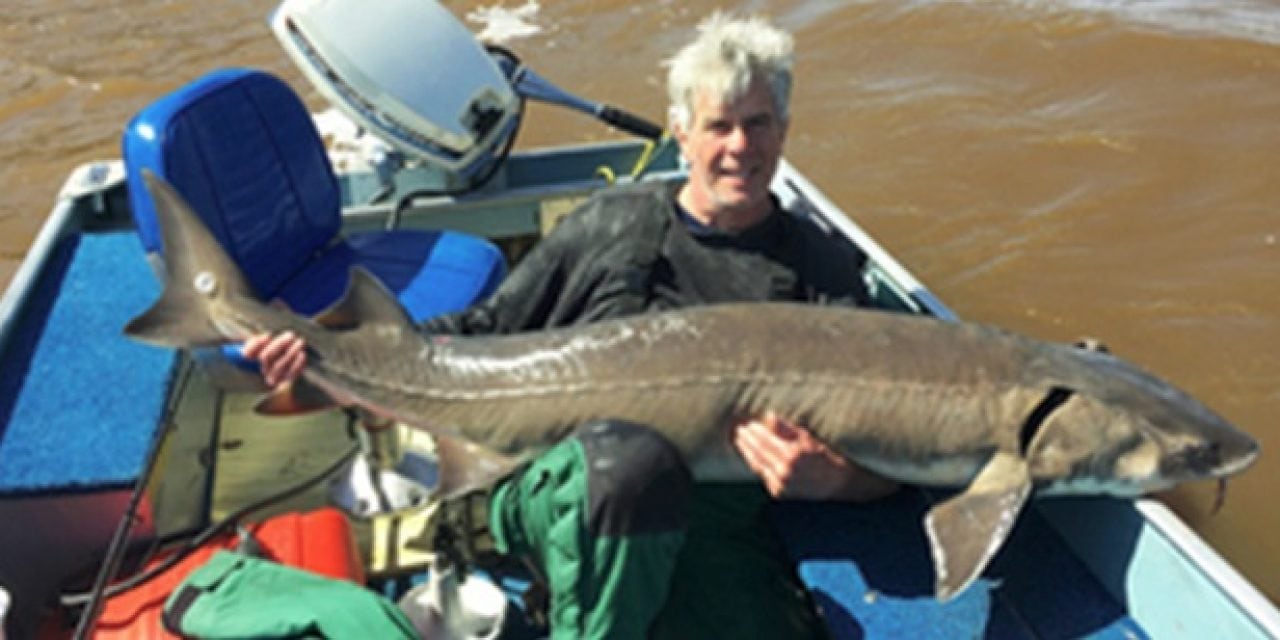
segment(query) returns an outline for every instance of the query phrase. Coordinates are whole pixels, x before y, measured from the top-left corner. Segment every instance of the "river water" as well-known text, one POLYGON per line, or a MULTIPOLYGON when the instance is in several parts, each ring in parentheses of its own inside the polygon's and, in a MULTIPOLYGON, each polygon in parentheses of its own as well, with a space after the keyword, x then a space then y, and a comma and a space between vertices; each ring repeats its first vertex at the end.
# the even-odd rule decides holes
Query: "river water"
MULTIPOLYGON (((787 156, 964 317, 1047 339, 1101 338, 1117 353, 1178 384, 1263 441, 1266 453, 1255 467, 1233 482, 1225 509, 1211 517, 1212 486, 1191 486, 1165 499, 1271 599, 1280 599, 1280 423, 1280 123, 1280 3, 1275 0, 820 0, 767 2, 760 0, 558 0, 493 9, 494 2, 445 2, 475 30, 516 20, 526 35, 508 42, 531 67, 577 93, 660 119, 664 111, 660 62, 715 7, 764 12, 798 36, 798 76, 787 156)), ((4 0, 0 29, 0 280, 8 281, 42 222, 65 175, 80 162, 118 156, 119 135, 128 116, 159 95, 217 66, 262 67, 285 77, 316 109, 324 106, 278 47, 266 24, 276 0, 4 0)), ((609 130, 577 115, 534 107, 519 140, 525 147, 614 136, 609 130)))

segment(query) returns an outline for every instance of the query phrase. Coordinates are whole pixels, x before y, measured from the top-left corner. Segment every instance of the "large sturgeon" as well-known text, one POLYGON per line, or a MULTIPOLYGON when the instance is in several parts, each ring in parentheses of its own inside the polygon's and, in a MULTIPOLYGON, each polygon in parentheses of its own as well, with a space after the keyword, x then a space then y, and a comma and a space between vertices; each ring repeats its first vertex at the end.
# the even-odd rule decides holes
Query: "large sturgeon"
POLYGON ((677 446, 697 480, 757 481, 730 443, 729 430, 737 420, 771 411, 808 426, 822 440, 858 464, 902 483, 965 488, 932 508, 925 518, 937 575, 937 596, 946 601, 974 581, 1006 537, 1030 493, 1135 496, 1187 481, 1226 477, 1246 468, 1258 456, 1259 444, 1186 394, 1112 355, 1029 339, 990 327, 901 314, 781 303, 715 305, 520 335, 474 338, 421 335, 392 296, 369 274, 355 269, 345 298, 313 320, 264 303, 173 187, 149 173, 144 177, 159 212, 168 282, 159 301, 125 328, 129 336, 160 345, 191 347, 238 341, 259 333, 293 331, 307 342, 307 364, 299 382, 263 403, 268 412, 344 404, 427 431, 439 442, 440 495, 455 495, 492 483, 591 419, 618 418, 650 425, 677 446))

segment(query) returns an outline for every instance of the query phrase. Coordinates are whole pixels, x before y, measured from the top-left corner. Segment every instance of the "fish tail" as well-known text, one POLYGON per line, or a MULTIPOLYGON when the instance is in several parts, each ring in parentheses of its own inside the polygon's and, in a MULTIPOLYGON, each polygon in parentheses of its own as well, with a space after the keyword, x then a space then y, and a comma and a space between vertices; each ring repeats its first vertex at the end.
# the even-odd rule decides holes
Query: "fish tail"
POLYGON ((234 296, 254 300, 258 299, 251 285, 220 244, 174 187, 149 170, 143 169, 143 180, 155 205, 163 243, 164 289, 159 299, 147 310, 129 322, 124 331, 130 337, 157 345, 173 347, 209 346, 228 342, 233 338, 220 329, 215 320, 212 306, 215 301, 234 296))

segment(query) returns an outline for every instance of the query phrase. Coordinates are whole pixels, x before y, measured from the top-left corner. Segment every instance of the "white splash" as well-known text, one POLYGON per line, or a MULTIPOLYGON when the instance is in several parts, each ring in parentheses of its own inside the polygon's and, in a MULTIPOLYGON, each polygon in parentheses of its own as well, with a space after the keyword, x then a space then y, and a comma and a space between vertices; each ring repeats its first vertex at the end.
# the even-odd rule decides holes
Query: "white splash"
POLYGON ((468 21, 484 26, 476 37, 482 41, 495 44, 500 44, 520 38, 530 37, 541 32, 542 28, 533 22, 541 8, 537 0, 528 0, 525 4, 517 8, 511 9, 502 6, 482 7, 473 10, 465 16, 468 21))
POLYGON ((1280 11, 1274 0, 1011 0, 1011 4, 1063 9, 1110 15, 1133 23, 1185 33, 1244 39, 1269 44, 1280 44, 1280 11))

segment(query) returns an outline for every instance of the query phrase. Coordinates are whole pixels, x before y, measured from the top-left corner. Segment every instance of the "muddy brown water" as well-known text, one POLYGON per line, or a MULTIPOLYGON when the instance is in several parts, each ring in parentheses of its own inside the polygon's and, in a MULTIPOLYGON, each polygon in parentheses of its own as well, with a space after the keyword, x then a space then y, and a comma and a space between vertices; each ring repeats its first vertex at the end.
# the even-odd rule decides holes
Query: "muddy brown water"
MULTIPOLYGON (((684 1, 556 0, 535 8, 529 21, 539 33, 507 43, 542 74, 583 95, 661 119, 664 109, 660 60, 688 37, 692 24, 717 6, 765 12, 798 35, 798 77, 787 157, 964 317, 1047 339, 1101 338, 1115 352, 1178 384, 1262 441, 1265 453, 1257 465, 1232 483, 1225 509, 1210 517, 1214 488, 1206 482, 1163 497, 1272 600, 1280 599, 1280 515, 1273 501, 1280 487, 1280 222, 1280 4, 1258 0, 1133 2, 1096 0, 918 1, 684 1)), ((215 67, 247 65, 282 74, 316 109, 324 106, 281 51, 266 25, 274 0, 226 0, 212 4, 187 0, 5 0, 0 25, 0 280, 10 280, 69 171, 81 162, 118 156, 119 136, 127 117, 161 94, 215 67)), ((580 115, 533 107, 519 139, 525 147, 616 136, 580 115)), ((497 3, 446 2, 459 17, 497 3)))

